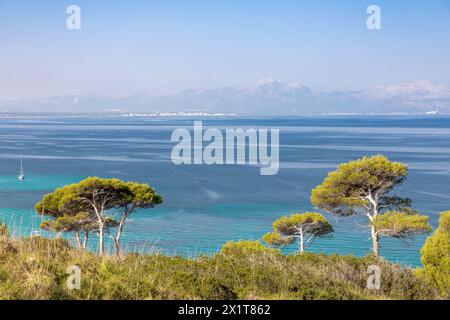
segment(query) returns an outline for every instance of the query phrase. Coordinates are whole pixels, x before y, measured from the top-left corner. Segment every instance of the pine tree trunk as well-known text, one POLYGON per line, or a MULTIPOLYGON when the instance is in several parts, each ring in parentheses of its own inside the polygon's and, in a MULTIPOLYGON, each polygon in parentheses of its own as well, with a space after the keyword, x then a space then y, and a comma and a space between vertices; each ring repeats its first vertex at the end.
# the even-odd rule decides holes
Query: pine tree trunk
POLYGON ((376 228, 374 224, 377 217, 379 213, 378 201, 374 199, 374 198, 371 193, 367 198, 368 200, 371 204, 373 208, 373 212, 371 216, 368 212, 368 217, 371 223, 371 233, 373 244, 373 254, 375 257, 379 257, 379 237, 376 231, 376 228))
POLYGON ((118 255, 120 254, 121 246, 121 238, 125 221, 123 218, 120 222, 118 229, 117 235, 115 239, 114 238, 115 243, 115 247, 116 255, 118 255))
POLYGON ((299 246, 300 253, 304 253, 304 236, 303 229, 300 229, 300 233, 299 231, 300 237, 300 248, 299 246))
POLYGON ((77 244, 79 249, 80 249, 82 248, 80 236, 80 232, 76 232, 75 235, 77 244))
POLYGON ((121 250, 121 238, 126 221, 129 215, 133 212, 134 208, 134 207, 125 212, 119 223, 117 234, 115 240, 114 238, 115 245, 116 255, 119 255, 121 250))
POLYGON ((84 234, 83 249, 84 250, 86 249, 89 237, 89 232, 85 231, 84 234))
POLYGON ((375 257, 379 257, 379 237, 377 233, 374 225, 372 225, 371 228, 371 232, 373 244, 373 253, 375 257))
POLYGON ((104 225, 100 225, 99 230, 99 255, 103 255, 104 253, 104 225))
POLYGON ((115 245, 115 251, 116 255, 119 255, 120 253, 120 239, 118 240, 119 239, 114 239, 115 245))

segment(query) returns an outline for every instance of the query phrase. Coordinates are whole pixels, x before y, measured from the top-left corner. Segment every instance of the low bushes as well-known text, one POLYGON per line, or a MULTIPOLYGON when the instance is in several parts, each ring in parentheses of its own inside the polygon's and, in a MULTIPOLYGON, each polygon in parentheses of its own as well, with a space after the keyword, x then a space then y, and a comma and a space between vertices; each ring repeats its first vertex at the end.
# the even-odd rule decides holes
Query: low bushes
POLYGON ((428 238, 422 250, 422 261, 424 268, 419 271, 419 275, 428 281, 439 290, 440 295, 445 299, 450 299, 450 211, 442 213, 440 220, 439 227, 432 236, 428 238))
POLYGON ((84 253, 71 247, 65 240, 51 240, 39 237, 16 240, 2 237, 0 241, 0 299, 7 299, 434 299, 439 297, 431 284, 411 270, 373 257, 358 258, 351 256, 328 255, 308 253, 288 256, 283 255, 277 250, 267 248, 256 242, 227 243, 221 252, 211 257, 203 256, 196 259, 189 259, 159 255, 126 254, 118 257, 110 256, 99 257, 89 252, 84 253), (370 290, 366 288, 367 266, 377 264, 381 270, 381 290, 370 290), (81 271, 81 290, 69 290, 66 283, 69 275, 65 272, 70 265, 77 265, 81 271))

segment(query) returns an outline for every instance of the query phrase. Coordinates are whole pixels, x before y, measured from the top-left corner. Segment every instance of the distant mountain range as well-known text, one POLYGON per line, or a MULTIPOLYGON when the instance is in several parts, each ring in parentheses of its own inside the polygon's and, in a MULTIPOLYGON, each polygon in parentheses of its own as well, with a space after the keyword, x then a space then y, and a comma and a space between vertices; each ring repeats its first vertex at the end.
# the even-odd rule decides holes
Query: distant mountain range
POLYGON ((346 91, 318 92, 296 83, 287 84, 271 79, 257 81, 254 85, 246 87, 229 87, 213 89, 196 90, 192 89, 169 95, 154 95, 142 92, 125 97, 115 98, 93 95, 51 97, 46 99, 36 100, 23 100, 0 102, 0 112, 21 113, 19 112, 34 113, 44 112, 49 113, 121 113, 130 112, 145 113, 166 112, 191 112, 260 115, 298 115, 330 113, 335 114, 368 114, 381 113, 385 114, 402 113, 450 113, 450 89, 444 85, 440 85, 427 80, 400 83, 391 85, 381 86, 369 91, 346 91))

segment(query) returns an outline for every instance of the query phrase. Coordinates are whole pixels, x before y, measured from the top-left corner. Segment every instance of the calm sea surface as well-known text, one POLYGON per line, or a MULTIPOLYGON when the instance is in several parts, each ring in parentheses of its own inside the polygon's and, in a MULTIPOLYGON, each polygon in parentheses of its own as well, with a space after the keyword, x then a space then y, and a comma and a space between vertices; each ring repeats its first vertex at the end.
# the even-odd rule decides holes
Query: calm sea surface
MULTIPOLYGON (((45 194, 60 186, 78 181, 88 176, 115 177, 149 183, 165 197, 165 204, 157 208, 137 212, 126 227, 124 239, 126 249, 140 252, 159 251, 169 254, 192 256, 215 253, 228 240, 257 239, 270 230, 272 222, 283 215, 314 209, 310 203, 310 191, 341 163, 367 155, 382 153, 394 160, 407 163, 410 167, 409 180, 397 191, 413 199, 415 207, 431 217, 431 223, 436 227, 440 211, 450 209, 450 118, 440 117, 417 118, 413 117, 306 117, 302 118, 239 118, 203 119, 204 125, 219 128, 280 128, 280 172, 275 176, 261 176, 258 167, 230 165, 222 166, 192 165, 175 167, 169 157, 174 144, 169 141, 174 128, 192 128, 194 118, 0 118, 0 219, 9 225, 15 236, 28 236, 38 231, 41 220, 33 210, 34 204, 45 194), (18 181, 19 158, 22 153, 27 179, 22 182, 18 181)), ((335 227, 334 238, 317 240, 309 249, 315 252, 350 254, 362 256, 370 252, 371 242, 365 217, 335 218, 329 216, 335 227)), ((420 249, 427 237, 421 236, 411 240, 382 239, 381 254, 392 261, 414 266, 420 265, 420 249)))

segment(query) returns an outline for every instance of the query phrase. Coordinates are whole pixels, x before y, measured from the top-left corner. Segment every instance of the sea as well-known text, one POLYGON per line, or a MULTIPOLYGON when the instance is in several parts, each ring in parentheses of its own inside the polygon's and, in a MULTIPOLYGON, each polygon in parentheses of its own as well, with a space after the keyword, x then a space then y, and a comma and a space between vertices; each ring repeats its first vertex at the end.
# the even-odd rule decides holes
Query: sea
MULTIPOLYGON (((123 241, 124 250, 142 253, 159 253, 189 257, 216 254, 226 241, 257 240, 272 229, 272 223, 282 216, 309 211, 317 211, 310 202, 311 190, 322 182, 329 172, 335 170, 340 163, 376 154, 386 155, 392 160, 406 163, 410 167, 408 179, 394 192, 412 199, 414 208, 429 216, 432 226, 437 227, 440 213, 450 209, 450 117, 432 115, 426 116, 321 116, 299 117, 139 117, 106 116, 0 117, 0 220, 8 225, 14 238, 40 235, 53 238, 57 235, 40 230, 40 225, 44 219, 34 211, 34 204, 54 189, 93 176, 149 183, 164 197, 164 205, 135 212, 126 226, 123 241), (224 130, 228 128, 257 129, 280 129, 280 169, 277 175, 263 176, 256 165, 174 165, 171 160, 171 152, 175 144, 171 139, 172 132, 180 127, 192 130, 194 122, 202 120, 204 126, 224 130), (21 155, 27 179, 18 182, 21 155)), ((363 256, 371 252, 371 241, 366 217, 362 216, 339 218, 325 214, 334 227, 334 236, 317 240, 308 247, 310 252, 363 256)), ((385 238, 381 240, 381 255, 390 261, 412 267, 421 266, 420 251, 428 235, 420 235, 414 238, 401 240, 385 238)), ((288 254, 294 253, 298 247, 294 245, 283 250, 288 254)), ((96 238, 91 243, 91 251, 96 249, 96 238)), ((112 243, 108 240, 107 247, 112 249, 112 243)))

